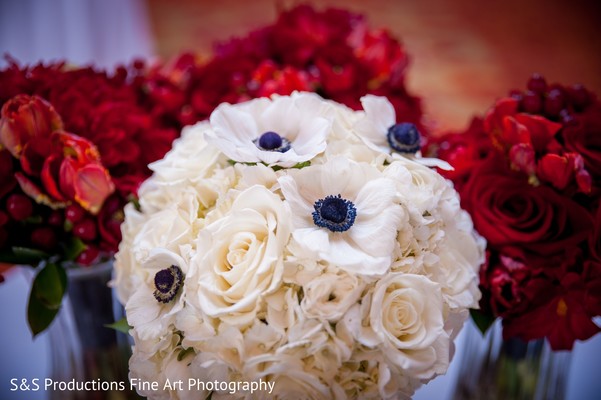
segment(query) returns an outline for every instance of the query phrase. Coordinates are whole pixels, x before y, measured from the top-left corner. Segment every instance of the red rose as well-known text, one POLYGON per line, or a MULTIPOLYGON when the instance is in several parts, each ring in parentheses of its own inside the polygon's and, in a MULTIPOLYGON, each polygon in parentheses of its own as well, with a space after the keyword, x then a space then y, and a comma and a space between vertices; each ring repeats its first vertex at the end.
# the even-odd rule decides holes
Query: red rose
POLYGON ((486 238, 490 247, 513 258, 538 262, 547 260, 551 257, 564 255, 567 250, 577 246, 588 239, 593 227, 592 217, 586 209, 568 197, 563 197, 551 188, 543 185, 535 186, 529 184, 525 175, 504 168, 504 160, 494 153, 477 168, 476 168, 461 191, 462 205, 471 214, 477 231, 486 238))
POLYGON ((588 108, 584 113, 574 115, 574 123, 567 125, 562 132, 562 137, 568 150, 578 153, 583 157, 586 170, 592 175, 595 180, 601 180, 601 104, 595 102, 595 105, 588 108))
POLYGON ((599 288, 599 280, 586 282, 576 273, 568 273, 561 280, 560 285, 556 285, 550 280, 543 277, 530 281, 524 291, 531 293, 532 307, 518 316, 510 318, 503 318, 503 334, 504 338, 518 337, 526 341, 547 337, 553 350, 571 350, 575 340, 585 340, 600 332, 601 328, 594 323, 591 318, 595 316, 595 310, 590 310, 588 306, 591 302, 587 301, 588 287, 594 285, 599 288))
POLYGON ((505 256, 500 256, 496 254, 489 255, 487 264, 481 268, 480 275, 480 282, 484 293, 482 301, 489 303, 482 308, 487 310, 489 305, 494 315, 504 317, 517 313, 527 306, 526 296, 523 292, 523 288, 531 277, 533 272, 528 266, 521 262, 505 256))
POLYGON ((98 227, 101 239, 100 247, 103 250, 111 252, 116 252, 121 239, 121 233, 120 226, 124 219, 123 207, 125 205, 123 200, 119 196, 113 195, 106 200, 98 216, 98 227))

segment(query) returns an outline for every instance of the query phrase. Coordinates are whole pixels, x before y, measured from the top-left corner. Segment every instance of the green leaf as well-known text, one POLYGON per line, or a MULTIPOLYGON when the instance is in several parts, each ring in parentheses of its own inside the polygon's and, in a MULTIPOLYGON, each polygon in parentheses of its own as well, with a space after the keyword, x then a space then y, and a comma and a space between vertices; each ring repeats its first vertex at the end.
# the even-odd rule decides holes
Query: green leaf
MULTIPOLYGON (((304 161, 306 162, 301 162, 294 165, 295 166, 290 167, 290 169, 301 169, 303 168, 311 165, 311 161, 304 161)), ((272 166, 272 169, 277 172, 278 171, 286 168, 284 167, 283 167, 275 165, 276 166, 272 166)))
POLYGON ((75 260, 80 253, 87 247, 79 237, 71 236, 68 240, 65 247, 65 258, 68 260, 75 260))
POLYGON ((128 324, 126 317, 124 317, 113 323, 103 325, 106 327, 127 334, 129 334, 129 330, 133 328, 128 324))
POLYGON ((39 250, 31 248, 21 247, 16 247, 16 246, 9 249, 6 249, 0 252, 0 262, 12 264, 31 265, 37 265, 40 261, 49 257, 49 254, 39 250))
POLYGON ((62 267, 52 263, 47 263, 38 273, 34 279, 29 297, 28 310, 28 321, 30 329, 34 337, 46 329, 54 319, 60 308, 62 300, 67 288, 67 276, 65 271, 62 267))
POLYGON ((489 328, 494 322, 496 318, 492 315, 483 313, 479 310, 474 309, 470 309, 470 314, 472 319, 480 331, 484 335, 489 328))

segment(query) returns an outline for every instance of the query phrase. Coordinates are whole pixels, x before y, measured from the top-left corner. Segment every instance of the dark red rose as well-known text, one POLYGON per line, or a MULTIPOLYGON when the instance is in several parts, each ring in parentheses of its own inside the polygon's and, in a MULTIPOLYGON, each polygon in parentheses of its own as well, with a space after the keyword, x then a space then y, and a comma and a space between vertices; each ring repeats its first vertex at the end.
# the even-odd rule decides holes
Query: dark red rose
POLYGON ((562 132, 562 137, 568 150, 579 154, 583 157, 586 170, 591 174, 596 181, 601 180, 601 104, 595 102, 595 105, 590 107, 583 114, 577 114, 573 116, 575 123, 567 125, 562 132))
POLYGON ((477 231, 486 238, 490 247, 513 258, 541 262, 555 256, 560 256, 568 250, 587 240, 593 229, 592 216, 586 209, 571 199, 560 195, 553 189, 544 185, 534 186, 529 184, 526 175, 503 168, 504 160, 494 153, 474 171, 461 191, 462 205, 471 214, 477 231))
POLYGON ((584 282, 579 274, 569 273, 562 278, 560 286, 543 277, 531 280, 524 291, 530 294, 532 307, 518 316, 503 319, 503 334, 504 338, 517 337, 527 341, 545 337, 547 338, 553 350, 571 350, 575 340, 585 340, 593 336, 601 330, 591 319, 596 315, 587 306, 591 302, 586 300, 587 286, 598 285, 598 281, 584 282))
POLYGON ((124 219, 123 207, 125 205, 123 200, 117 196, 111 196, 105 203, 98 216, 98 228, 101 238, 100 249, 111 252, 116 252, 121 239, 121 233, 120 226, 124 219))
MULTIPOLYGON (((523 291, 525 285, 531 277, 533 272, 527 265, 520 261, 512 259, 506 256, 500 256, 496 254, 489 256, 487 265, 482 267, 480 273, 480 277, 481 285, 484 290, 482 301, 487 303, 494 315, 503 317, 512 315, 527 307, 527 299, 523 291)), ((489 307, 483 307, 484 310, 489 307)))

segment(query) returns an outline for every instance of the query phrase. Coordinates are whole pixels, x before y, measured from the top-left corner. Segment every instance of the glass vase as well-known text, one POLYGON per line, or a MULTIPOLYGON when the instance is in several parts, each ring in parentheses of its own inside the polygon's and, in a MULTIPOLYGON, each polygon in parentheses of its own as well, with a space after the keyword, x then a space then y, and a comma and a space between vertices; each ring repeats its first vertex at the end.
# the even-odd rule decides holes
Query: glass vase
POLYGON ((54 382, 74 382, 70 387, 58 384, 48 390, 49 397, 53 399, 108 399, 112 400, 138 398, 135 392, 129 391, 128 372, 128 360, 131 353, 131 346, 128 336, 105 326, 120 319, 124 314, 122 307, 113 296, 112 289, 108 287, 112 271, 112 261, 86 268, 75 268, 67 270, 68 282, 68 291, 65 295, 61 309, 48 330, 51 358, 51 377, 54 382), (82 390, 81 383, 89 385, 82 390))
POLYGON ((472 400, 479 399, 502 400, 561 400, 565 398, 571 355, 569 351, 553 351, 544 339, 540 339, 528 342, 518 339, 503 340, 501 321, 497 320, 483 336, 472 321, 466 323, 465 347, 461 363, 458 380, 454 395, 454 400, 472 400))

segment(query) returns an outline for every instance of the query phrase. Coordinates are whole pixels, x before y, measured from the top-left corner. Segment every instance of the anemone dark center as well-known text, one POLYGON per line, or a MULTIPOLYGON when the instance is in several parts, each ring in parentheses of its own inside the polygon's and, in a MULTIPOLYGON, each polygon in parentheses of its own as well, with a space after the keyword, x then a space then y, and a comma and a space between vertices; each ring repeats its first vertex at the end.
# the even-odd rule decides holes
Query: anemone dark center
POLYGON ((314 211, 312 214, 315 225, 326 228, 334 232, 343 232, 349 229, 354 223, 356 216, 356 208, 352 202, 343 198, 342 198, 340 194, 336 196, 331 195, 319 200, 314 203, 314 211))
POLYGON ((325 219, 335 223, 339 223, 343 222, 346 218, 348 211, 347 206, 342 198, 336 197, 328 197, 324 199, 321 207, 320 212, 321 217, 325 219))
POLYGON ((173 265, 171 267, 158 271, 155 275, 154 280, 155 290, 153 294, 156 300, 162 303, 168 303, 174 299, 178 292, 182 284, 183 276, 181 269, 177 266, 173 265))
POLYGON ((272 131, 268 131, 264 133, 258 138, 254 140, 255 145, 260 149, 267 151, 284 152, 290 149, 290 141, 285 138, 281 136, 277 133, 272 131))
POLYGON ((408 153, 416 153, 420 148, 420 134, 416 126, 411 123, 399 123, 389 127, 387 134, 387 139, 390 147, 399 152, 408 153))

